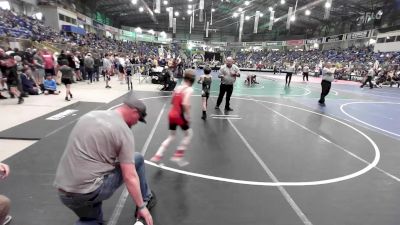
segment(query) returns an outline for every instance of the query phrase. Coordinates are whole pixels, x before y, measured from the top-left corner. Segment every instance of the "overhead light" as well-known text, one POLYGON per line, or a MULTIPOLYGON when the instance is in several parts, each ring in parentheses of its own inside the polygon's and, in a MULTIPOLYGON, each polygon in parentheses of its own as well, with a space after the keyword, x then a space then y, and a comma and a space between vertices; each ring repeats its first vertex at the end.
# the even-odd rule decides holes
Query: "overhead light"
POLYGON ((249 1, 245 1, 245 3, 243 3, 247 6, 251 4, 250 3, 249 1))
POLYGON ((295 21, 296 17, 295 19, 295 15, 292 15, 290 19, 291 21, 295 21))
POLYGON ((325 8, 330 8, 331 7, 331 3, 330 2, 326 2, 325 4, 325 8))
POLYGON ((260 13, 259 16, 262 17, 265 15, 262 13, 260 13))
POLYGON ((245 19, 246 20, 250 20, 250 16, 246 16, 245 19))
POLYGON ((137 0, 131 0, 131 2, 134 6, 135 5, 137 4, 137 0))
POLYGON ((143 7, 139 7, 139 12, 143 12, 144 10, 144 8, 143 7))
POLYGON ((280 4, 281 2, 281 5, 285 4, 285 0, 281 0, 280 4))
POLYGON ((135 32, 140 33, 142 33, 142 29, 140 27, 136 27, 138 28, 135 28, 135 32))
POLYGON ((177 17, 179 16, 179 12, 177 11, 176 10, 174 14, 176 18, 177 17))
POLYGON ((309 16, 311 13, 311 11, 307 9, 305 12, 305 15, 309 16))
POLYGON ((238 13, 236 12, 234 12, 233 15, 234 18, 238 17, 238 13))
POLYGON ((274 10, 272 9, 274 8, 270 7, 267 9, 271 12, 274 10))
POLYGON ((238 11, 241 12, 243 11, 243 8, 238 8, 238 11))
POLYGON ((154 35, 155 31, 154 33, 154 29, 153 31, 152 29, 147 32, 149 33, 153 35, 154 35))
POLYGON ((188 9, 192 9, 192 5, 188 5, 188 9))
POLYGON ((192 2, 192 0, 187 0, 190 2, 192 2))
POLYGON ((164 0, 163 3, 164 5, 168 5, 168 1, 166 0, 164 0))
POLYGON ((210 10, 213 12, 217 11, 213 8, 210 10))
POLYGON ((274 19, 274 22, 278 22, 280 19, 281 18, 278 18, 274 19))
POLYGON ((192 14, 192 10, 188 9, 187 12, 188 15, 191 15, 192 14))

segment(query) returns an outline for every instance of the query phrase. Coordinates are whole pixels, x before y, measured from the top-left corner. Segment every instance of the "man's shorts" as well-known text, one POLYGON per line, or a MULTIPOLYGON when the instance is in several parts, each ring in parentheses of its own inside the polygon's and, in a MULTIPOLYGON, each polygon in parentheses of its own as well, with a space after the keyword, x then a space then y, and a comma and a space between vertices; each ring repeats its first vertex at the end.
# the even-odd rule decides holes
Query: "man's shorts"
POLYGON ((10 75, 7 76, 7 82, 6 82, 8 87, 18 87, 18 83, 19 83, 18 77, 10 74, 10 75))
POLYGON ((202 91, 202 97, 210 98, 209 97, 210 93, 208 92, 202 91))
POLYGON ((64 85, 71 84, 72 84, 72 80, 68 78, 62 78, 61 81, 64 85))

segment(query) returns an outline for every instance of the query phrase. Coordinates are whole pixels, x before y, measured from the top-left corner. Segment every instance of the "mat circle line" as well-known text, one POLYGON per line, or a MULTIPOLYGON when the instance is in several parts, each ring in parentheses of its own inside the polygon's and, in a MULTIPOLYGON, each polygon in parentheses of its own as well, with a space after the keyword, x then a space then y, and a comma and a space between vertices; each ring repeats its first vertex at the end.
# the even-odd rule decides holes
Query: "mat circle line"
MULTIPOLYGON (((379 163, 380 159, 380 152, 379 148, 375 142, 367 135, 361 131, 354 127, 349 124, 332 117, 316 112, 295 106, 288 105, 280 103, 272 102, 263 100, 243 98, 239 97, 230 97, 236 99, 243 100, 273 104, 290 108, 296 109, 307 112, 317 115, 322 116, 337 122, 354 130, 360 134, 368 140, 374 149, 375 156, 372 162, 362 169, 353 173, 335 178, 314 181, 292 182, 267 182, 251 181, 227 178, 196 173, 174 168, 165 166, 161 166, 147 160, 144 160, 146 164, 163 169, 168 171, 190 176, 195 177, 211 180, 238 184, 242 184, 254 186, 314 186, 335 183, 355 178, 366 173, 373 168, 379 163)), ((163 98, 168 98, 172 96, 156 96, 154 97, 147 97, 139 99, 145 101, 145 100, 163 98)), ((111 110, 123 104, 122 103, 111 107, 107 110, 111 110)), ((193 95, 193 97, 202 97, 199 95, 193 95)))
POLYGON ((350 102, 348 103, 343 104, 340 106, 340 110, 347 116, 365 125, 373 128, 384 132, 395 136, 400 137, 400 134, 395 133, 381 128, 368 123, 362 120, 361 120, 347 112, 346 111, 344 108, 349 105, 360 104, 385 104, 400 105, 400 103, 392 102, 350 102))

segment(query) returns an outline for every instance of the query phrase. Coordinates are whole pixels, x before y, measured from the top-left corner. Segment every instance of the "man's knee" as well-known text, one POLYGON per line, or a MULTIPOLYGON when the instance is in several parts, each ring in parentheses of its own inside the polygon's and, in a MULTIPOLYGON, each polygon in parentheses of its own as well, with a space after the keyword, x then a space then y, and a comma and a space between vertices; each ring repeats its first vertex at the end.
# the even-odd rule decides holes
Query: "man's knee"
POLYGON ((10 199, 5 196, 1 195, 0 196, 0 215, 7 215, 9 211, 10 207, 10 203, 11 203, 10 199))

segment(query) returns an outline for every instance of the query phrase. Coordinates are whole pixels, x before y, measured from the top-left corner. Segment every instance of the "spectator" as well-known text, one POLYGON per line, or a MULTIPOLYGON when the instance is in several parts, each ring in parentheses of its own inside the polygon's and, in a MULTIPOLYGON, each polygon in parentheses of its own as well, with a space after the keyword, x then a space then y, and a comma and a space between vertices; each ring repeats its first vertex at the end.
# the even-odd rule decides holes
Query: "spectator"
POLYGON ((7 85, 9 89, 10 95, 19 97, 18 98, 18 104, 22 104, 24 101, 22 94, 18 89, 19 83, 20 85, 20 80, 18 76, 17 69, 17 64, 14 58, 14 57, 5 54, 4 50, 0 48, 0 65, 1 73, 6 76, 7 80, 7 85))
POLYGON ((70 97, 72 100, 73 96, 70 89, 71 89, 71 86, 73 78, 73 69, 67 65, 68 63, 68 61, 67 60, 63 60, 60 62, 61 68, 60 66, 60 70, 62 74, 62 80, 61 78, 62 83, 66 86, 66 95, 65 99, 66 101, 70 101, 70 97))
POLYGON ((92 84, 93 82, 94 63, 94 61, 92 57, 91 53, 88 53, 84 59, 84 62, 85 70, 84 70, 87 74, 87 82, 88 84, 92 84))
POLYGON ((24 67, 24 68, 21 74, 20 74, 22 85, 22 87, 24 92, 29 94, 30 95, 38 95, 40 91, 40 90, 34 81, 28 74, 29 67, 24 67))
POLYGON ((42 90, 43 91, 45 95, 51 94, 58 95, 59 93, 59 91, 57 91, 57 85, 55 80, 53 79, 51 74, 47 74, 46 77, 46 78, 43 83, 42 90))
POLYGON ((71 132, 66 149, 61 159, 57 170, 54 184, 58 190, 58 194, 63 204, 72 210, 79 218, 78 224, 99 225, 104 224, 102 209, 102 202, 110 198, 115 191, 124 183, 136 206, 135 216, 145 220, 147 225, 153 225, 152 217, 149 211, 156 203, 155 194, 150 189, 146 180, 144 158, 140 153, 136 153, 134 139, 130 128, 139 121, 145 122, 146 107, 142 101, 136 99, 133 94, 124 99, 124 104, 113 111, 92 111, 80 118, 71 132))
POLYGON ((56 79, 55 68, 55 64, 53 56, 49 50, 45 48, 42 55, 43 60, 44 64, 45 74, 47 78, 47 75, 51 75, 53 79, 56 79))
POLYGON ((43 82, 45 76, 44 63, 43 59, 42 54, 39 50, 39 52, 35 52, 34 50, 33 62, 35 70, 34 71, 34 77, 36 82, 41 83, 43 82))

